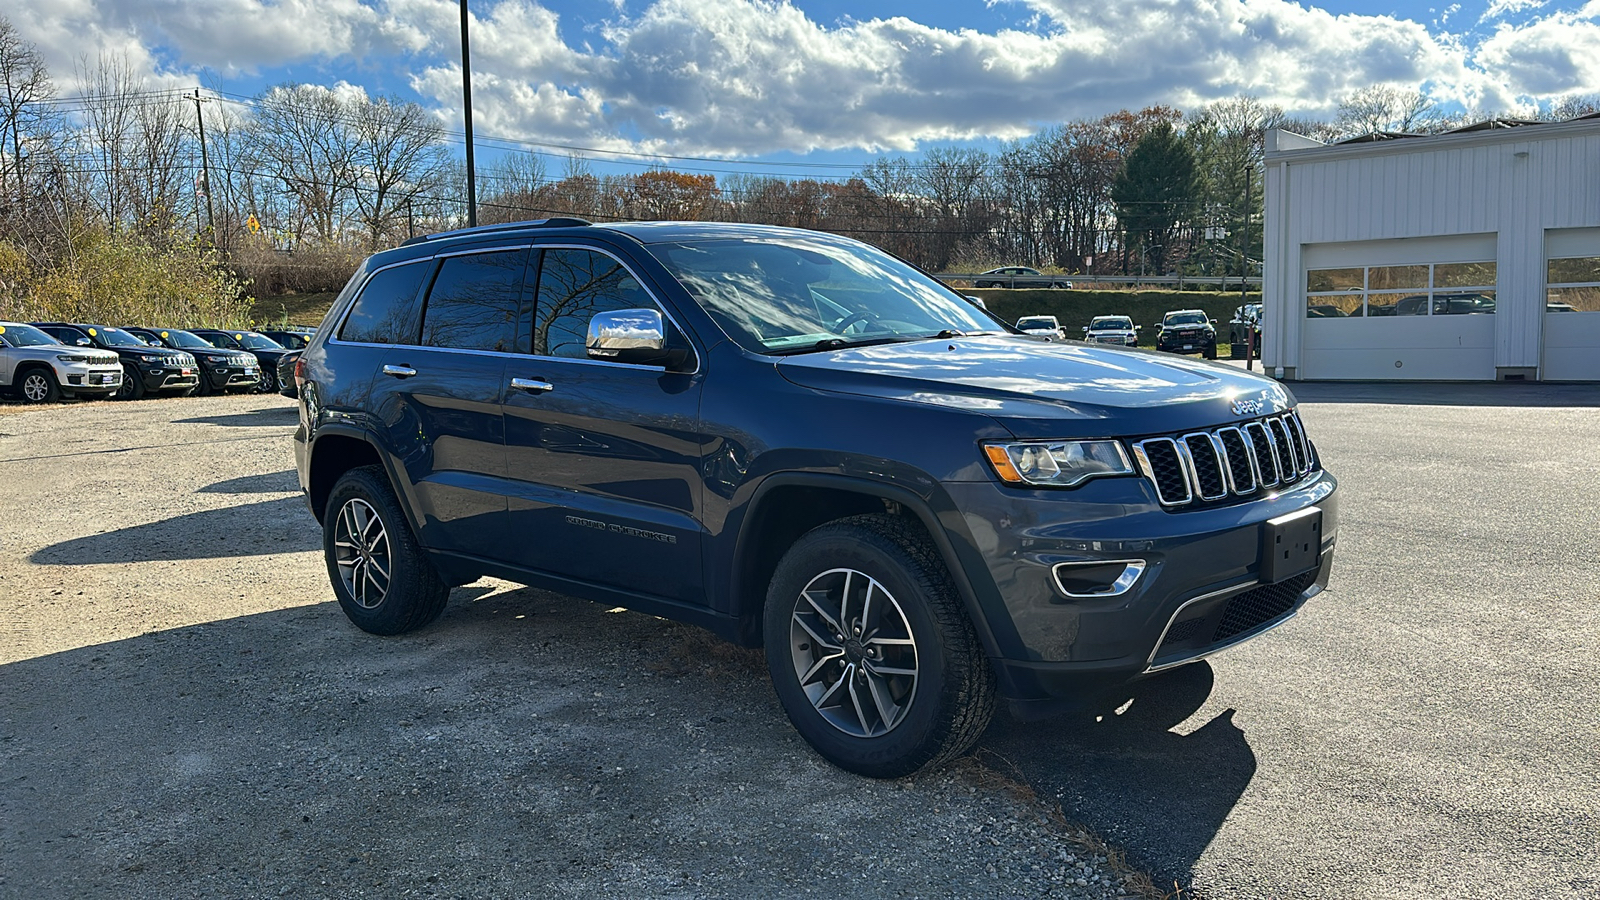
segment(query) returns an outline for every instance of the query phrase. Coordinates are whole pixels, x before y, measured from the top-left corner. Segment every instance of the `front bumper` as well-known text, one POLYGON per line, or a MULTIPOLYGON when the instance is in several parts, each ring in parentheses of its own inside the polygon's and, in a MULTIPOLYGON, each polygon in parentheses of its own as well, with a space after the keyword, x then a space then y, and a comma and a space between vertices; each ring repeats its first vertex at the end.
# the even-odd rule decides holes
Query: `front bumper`
POLYGON ((123 373, 120 366, 93 365, 66 363, 57 367, 56 374, 61 390, 65 393, 75 396, 95 395, 99 394, 108 395, 116 392, 122 383, 123 373))
POLYGON ((967 573, 977 595, 990 597, 984 611, 1000 657, 995 660, 1003 693, 1015 702, 1084 697, 1150 673, 1200 659, 1259 635, 1290 618, 1327 585, 1339 526, 1335 478, 1319 469, 1292 486, 1243 503, 1177 511, 1162 510, 1148 481, 1137 477, 1100 479, 1070 491, 1016 490, 994 483, 945 483, 988 570, 967 573), (1271 585, 1261 585, 1264 523, 1312 506, 1322 510, 1322 528, 1312 568, 1271 585), (1112 596, 1069 597, 1054 575, 1057 565, 1141 561, 1144 571, 1125 592, 1112 596))
POLYGON ((177 367, 155 366, 148 368, 141 366, 137 370, 144 383, 145 389, 152 392, 184 389, 199 386, 199 367, 177 367))
POLYGON ((201 368, 203 375, 214 389, 236 389, 251 388, 258 384, 260 377, 260 369, 246 370, 238 366, 201 368))

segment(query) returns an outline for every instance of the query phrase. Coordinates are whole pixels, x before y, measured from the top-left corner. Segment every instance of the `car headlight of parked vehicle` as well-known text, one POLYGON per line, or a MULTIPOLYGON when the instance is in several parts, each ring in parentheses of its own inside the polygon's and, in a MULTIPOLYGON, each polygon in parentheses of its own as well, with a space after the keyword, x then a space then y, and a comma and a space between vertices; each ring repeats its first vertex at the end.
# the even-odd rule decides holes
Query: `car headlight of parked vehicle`
POLYGON ((90 357, 82 355, 78 355, 58 354, 56 358, 62 362, 71 363, 87 363, 91 361, 90 357))
POLYGON ((1007 483, 1059 487, 1074 487, 1094 477, 1132 474, 1134 470, 1123 448, 1117 441, 1029 441, 988 444, 984 445, 985 453, 998 476, 1007 483))

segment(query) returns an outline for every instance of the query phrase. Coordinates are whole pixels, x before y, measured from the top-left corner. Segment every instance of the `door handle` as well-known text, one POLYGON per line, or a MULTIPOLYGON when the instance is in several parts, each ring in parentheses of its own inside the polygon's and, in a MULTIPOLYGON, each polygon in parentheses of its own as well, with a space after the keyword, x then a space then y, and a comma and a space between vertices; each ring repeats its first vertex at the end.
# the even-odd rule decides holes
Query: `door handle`
POLYGON ((531 393, 541 393, 553 390, 554 385, 541 379, 533 379, 514 377, 511 381, 511 387, 531 393))
POLYGON ((417 375, 417 370, 411 367, 403 365, 397 365, 385 364, 382 369, 383 374, 402 379, 412 377, 417 375))

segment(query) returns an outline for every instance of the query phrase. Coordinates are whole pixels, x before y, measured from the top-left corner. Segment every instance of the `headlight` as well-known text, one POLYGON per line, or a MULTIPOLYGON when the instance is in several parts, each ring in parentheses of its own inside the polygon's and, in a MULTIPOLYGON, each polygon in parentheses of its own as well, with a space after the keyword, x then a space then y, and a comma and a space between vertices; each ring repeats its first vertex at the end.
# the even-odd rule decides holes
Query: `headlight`
POLYGON ((55 357, 60 361, 68 363, 86 363, 90 361, 89 357, 80 355, 71 355, 59 354, 55 357))
POLYGON ((988 444, 984 445, 985 454, 999 477, 1007 483, 1062 487, 1074 487, 1093 477, 1133 474, 1133 467, 1119 442, 1102 440, 1098 441, 1034 441, 988 444))
POLYGON ((145 363, 157 363, 162 362, 164 358, 160 356, 150 355, 142 355, 138 358, 145 363))

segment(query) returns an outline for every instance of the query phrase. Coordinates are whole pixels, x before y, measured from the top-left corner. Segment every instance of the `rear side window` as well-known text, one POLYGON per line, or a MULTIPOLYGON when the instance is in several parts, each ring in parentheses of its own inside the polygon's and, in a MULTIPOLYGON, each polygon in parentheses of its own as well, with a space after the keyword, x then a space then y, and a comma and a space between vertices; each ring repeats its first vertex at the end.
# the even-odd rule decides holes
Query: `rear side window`
POLYGON ((370 278, 356 301, 339 334, 341 340, 360 343, 391 344, 412 344, 416 342, 418 330, 418 297, 421 284, 431 265, 430 261, 420 261, 384 269, 370 278))
POLYGON ((596 313, 626 309, 660 309, 621 263, 604 253, 580 249, 551 249, 545 251, 540 269, 532 351, 535 355, 587 359, 586 342, 589 321, 596 313))
POLYGON ((423 319, 422 345, 458 349, 517 352, 524 277, 528 253, 526 248, 449 257, 443 260, 428 297, 423 319))

